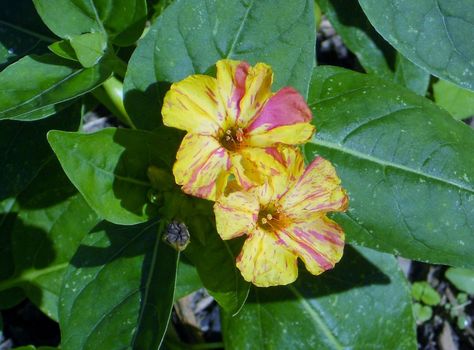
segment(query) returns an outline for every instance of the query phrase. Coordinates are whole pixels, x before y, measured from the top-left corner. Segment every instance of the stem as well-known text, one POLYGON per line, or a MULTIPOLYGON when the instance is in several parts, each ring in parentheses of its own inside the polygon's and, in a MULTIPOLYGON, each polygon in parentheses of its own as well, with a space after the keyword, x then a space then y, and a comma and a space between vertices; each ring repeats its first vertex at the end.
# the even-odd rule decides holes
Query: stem
POLYGON ((123 123, 131 128, 136 129, 136 127, 133 123, 125 109, 123 102, 123 84, 119 80, 114 77, 112 77, 105 81, 104 84, 93 91, 93 95, 103 104, 123 123))

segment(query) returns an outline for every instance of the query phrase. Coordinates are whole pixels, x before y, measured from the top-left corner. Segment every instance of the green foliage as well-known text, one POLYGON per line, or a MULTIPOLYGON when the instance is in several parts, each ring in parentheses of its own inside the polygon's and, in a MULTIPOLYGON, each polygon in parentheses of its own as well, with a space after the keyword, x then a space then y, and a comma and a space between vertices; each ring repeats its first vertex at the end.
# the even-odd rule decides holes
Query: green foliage
POLYGON ((435 102, 450 113, 455 118, 459 120, 474 116, 474 92, 466 89, 461 88, 453 84, 443 80, 439 80, 437 83, 433 84, 433 89, 435 102))
POLYGON ((61 350, 187 348, 175 331, 167 329, 174 301, 204 286, 221 308, 224 342, 202 345, 230 349, 281 348, 364 349, 416 349, 415 321, 420 324, 432 318, 432 308, 440 304, 440 296, 427 282, 415 283, 410 290, 392 254, 426 262, 451 265, 445 276, 461 293, 443 305, 461 330, 466 324, 467 293, 474 294, 474 184, 474 132, 459 120, 474 115, 474 53, 472 43, 474 5, 468 1, 315 0, 266 0, 159 0, 19 0, 0 3, 0 228, 0 309, 9 308, 28 298, 52 319, 59 320, 62 336, 61 350), (172 84, 192 74, 213 74, 216 61, 223 58, 268 63, 274 71, 273 91, 291 85, 307 99, 318 132, 303 148, 308 163, 320 154, 334 165, 350 198, 348 211, 332 216, 344 229, 347 245, 342 259, 333 270, 311 277, 301 265, 299 279, 292 285, 268 288, 251 288, 235 265, 244 239, 222 241, 216 230, 212 202, 185 195, 175 182, 172 169, 183 133, 163 126, 161 118, 162 98, 172 84), (358 61, 353 68, 366 70, 367 74, 329 66, 315 67, 316 23, 323 13, 358 61), (108 109, 120 122, 91 134, 79 130, 86 110, 98 104, 108 109), (186 225, 191 240, 181 254, 161 238, 172 220, 186 225), (443 78, 430 86, 430 75, 443 78))
POLYGON ((360 349, 375 348, 382 343, 386 349, 416 349, 414 320, 412 313, 408 286, 395 258, 387 254, 380 253, 364 248, 355 249, 347 247, 343 261, 337 265, 335 269, 316 278, 308 274, 302 274, 295 284, 283 287, 254 289, 250 298, 240 313, 235 317, 224 314, 223 329, 226 349, 284 348, 301 349, 315 348, 330 349, 342 349, 349 348, 360 349))
POLYGON ((380 34, 392 45, 411 61, 438 77, 449 80, 463 87, 474 90, 474 47, 472 43, 472 32, 474 28, 474 3, 469 0, 459 0, 455 1, 445 0, 420 0, 416 1, 408 0, 400 0, 396 2, 389 0, 358 0, 371 23, 380 34))
POLYGON ((462 268, 449 268, 445 274, 446 278, 458 289, 469 294, 474 294, 474 270, 462 268))
POLYGON ((413 259, 462 267, 474 267, 474 257, 471 253, 474 242, 473 230, 474 196, 474 160, 470 151, 474 146, 474 132, 468 126, 454 120, 445 112, 426 99, 416 95, 406 89, 375 77, 333 67, 321 67, 315 70, 310 91, 309 103, 315 116, 314 121, 319 130, 312 141, 305 146, 306 155, 310 160, 318 153, 333 162, 349 195, 351 203, 348 212, 335 215, 336 220, 343 225, 350 242, 413 259))
POLYGON ((244 1, 224 0, 216 2, 200 0, 178 0, 169 6, 151 27, 131 58, 125 81, 125 105, 135 125, 140 128, 151 129, 160 124, 161 97, 168 88, 167 83, 178 81, 192 74, 205 72, 221 58, 244 59, 253 64, 257 62, 265 62, 271 65, 275 74, 274 90, 290 84, 298 89, 303 95, 307 94, 310 77, 309 73, 314 66, 315 25, 312 0, 298 0, 290 2, 282 0, 274 1, 244 1))

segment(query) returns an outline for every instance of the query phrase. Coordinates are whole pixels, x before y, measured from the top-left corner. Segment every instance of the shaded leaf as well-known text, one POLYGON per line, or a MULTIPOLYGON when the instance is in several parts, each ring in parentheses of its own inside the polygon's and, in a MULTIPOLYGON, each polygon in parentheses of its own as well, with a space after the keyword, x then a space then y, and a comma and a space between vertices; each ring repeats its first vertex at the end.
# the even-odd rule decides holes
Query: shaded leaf
POLYGON ((460 268, 449 268, 445 274, 446 277, 456 288, 469 294, 474 294, 474 270, 470 269, 460 268))
POLYGON ((388 80, 394 80, 410 89, 420 95, 425 95, 428 87, 429 79, 430 75, 395 51, 375 30, 366 17, 357 1, 335 0, 318 0, 331 23, 342 38, 345 44, 356 56, 366 72, 376 74, 388 80))
POLYGON ((248 301, 240 313, 234 317, 224 314, 223 324, 224 340, 227 349, 360 349, 379 348, 381 343, 385 349, 416 349, 416 334, 408 286, 395 258, 387 254, 380 253, 364 248, 355 249, 347 246, 341 262, 337 264, 334 270, 326 272, 319 276, 302 273, 296 282, 287 286, 267 288, 255 288, 248 301))
POLYGON ((434 99, 437 104, 449 112, 454 118, 459 120, 474 116, 474 92, 466 89, 461 88, 454 84, 443 80, 440 80, 433 85, 434 99))
POLYGON ((330 67, 322 67, 315 70, 309 101, 318 130, 312 141, 305 146, 306 156, 312 160, 317 153, 333 162, 350 197, 349 211, 334 216, 344 228, 349 241, 416 260, 466 267, 474 267, 474 256, 471 252, 474 241, 474 191, 472 179, 474 179, 474 158, 470 155, 474 145, 474 132, 469 127, 450 118, 448 114, 426 99, 416 95, 403 88, 367 75, 330 67))
POLYGON ((128 225, 146 221, 150 218, 156 217, 159 209, 148 200, 148 192, 152 188, 147 176, 148 167, 153 166, 170 169, 175 157, 175 151, 180 140, 178 135, 172 129, 164 129, 159 133, 154 134, 150 132, 126 129, 118 129, 108 128, 92 134, 72 133, 52 131, 48 134, 48 139, 64 170, 71 181, 82 194, 91 207, 103 218, 114 223, 128 225))
POLYGON ((110 76, 111 70, 104 65, 98 65, 92 68, 83 68, 72 62, 53 55, 46 55, 42 56, 28 56, 11 65, 0 73, 0 84, 2 88, 2 94, 0 98, 0 119, 12 119, 29 121, 44 118, 53 114, 64 107, 64 102, 72 99, 90 91, 102 83, 110 76))
POLYGON ((88 33, 75 36, 70 38, 70 42, 71 46, 74 50, 77 58, 84 68, 88 68, 92 67, 97 64, 106 52, 107 44, 107 39, 104 34, 99 32, 100 33, 88 33))
POLYGON ((61 298, 60 321, 62 333, 62 348, 66 350, 97 349, 158 349, 167 327, 172 307, 178 254, 163 242, 156 222, 126 227, 103 222, 94 229, 84 240, 81 246, 72 260, 65 277, 61 298))
POLYGON ((46 46, 55 41, 55 37, 42 22, 30 0, 17 0, 13 1, 0 1, 0 70, 9 64, 26 55, 33 54, 39 54, 47 52, 46 46))
POLYGON ((127 46, 133 44, 140 36, 144 28, 146 17, 146 0, 109 0, 97 1, 81 0, 33 0, 39 14, 48 27, 58 36, 65 39, 86 33, 94 33, 98 32, 108 36, 113 43, 122 46, 127 46))
POLYGON ((407 58, 436 76, 449 80, 461 86, 474 90, 474 47, 472 43, 472 34, 474 30, 474 2, 467 0, 420 0, 416 1, 406 0, 399 0, 395 2, 391 0, 358 0, 370 21, 375 28, 384 38, 407 58))
POLYGON ((257 62, 264 62, 271 65, 275 73, 274 90, 290 84, 306 96, 308 89, 310 73, 314 65, 315 30, 313 0, 277 1, 264 0, 238 1, 227 0, 214 2, 202 0, 178 0, 169 6, 151 27, 144 39, 140 42, 130 61, 125 81, 125 105, 135 125, 140 128, 151 129, 160 124, 161 96, 167 89, 167 83, 178 81, 192 74, 205 72, 221 58, 229 58, 248 61, 253 64, 257 62))

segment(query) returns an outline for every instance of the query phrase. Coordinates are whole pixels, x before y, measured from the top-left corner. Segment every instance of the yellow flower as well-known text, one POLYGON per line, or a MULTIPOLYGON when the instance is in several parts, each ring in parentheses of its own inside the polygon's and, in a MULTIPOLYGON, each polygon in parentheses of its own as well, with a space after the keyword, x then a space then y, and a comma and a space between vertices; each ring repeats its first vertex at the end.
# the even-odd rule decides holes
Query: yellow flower
POLYGON ((276 146, 280 144, 293 145, 305 143, 312 135, 315 129, 310 123, 312 115, 302 96, 294 88, 286 87, 273 94, 271 90, 273 75, 271 68, 267 64, 259 63, 252 67, 246 62, 227 60, 221 60, 216 63, 217 71, 216 78, 204 75, 193 75, 172 85, 165 97, 162 111, 164 124, 173 127, 187 131, 177 154, 177 159, 173 169, 176 182, 181 185, 184 192, 203 198, 214 200, 222 194, 228 180, 229 174, 233 174, 241 187, 247 189, 256 184, 262 184, 266 177, 279 172, 278 164, 275 160, 276 146))
POLYGON ((214 206, 217 229, 221 237, 226 240, 247 234, 248 236, 237 259, 237 266, 246 280, 260 287, 289 284, 296 280, 298 274, 297 259, 301 258, 309 272, 316 275, 334 267, 342 256, 344 244, 344 233, 337 223, 327 218, 326 213, 333 211, 344 211, 348 204, 348 197, 340 185, 340 180, 337 176, 334 167, 326 160, 320 157, 316 158, 305 170, 302 157, 298 150, 287 147, 281 153, 282 161, 288 170, 286 175, 272 177, 263 185, 247 191, 238 191, 220 197, 214 206))

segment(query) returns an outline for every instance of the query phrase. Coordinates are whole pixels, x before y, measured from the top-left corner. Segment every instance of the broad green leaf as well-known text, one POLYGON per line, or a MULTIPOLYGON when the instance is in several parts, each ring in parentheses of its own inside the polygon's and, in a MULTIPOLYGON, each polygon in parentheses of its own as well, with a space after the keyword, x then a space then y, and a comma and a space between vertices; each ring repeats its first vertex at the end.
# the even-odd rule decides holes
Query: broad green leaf
POLYGON ((155 134, 150 132, 127 129, 118 129, 108 128, 92 134, 72 133, 56 131, 51 131, 48 135, 48 139, 65 172, 71 181, 82 194, 91 207, 103 218, 113 223, 128 225, 143 222, 156 216, 158 212, 157 207, 149 202, 148 195, 151 185, 147 177, 147 168, 152 165, 160 168, 169 169, 174 161, 179 138, 172 129, 164 129, 155 134))
POLYGON ((203 287, 202 283, 195 267, 186 262, 182 259, 179 264, 176 284, 175 297, 175 301, 203 287))
POLYGON ((418 324, 421 324, 431 319, 433 312, 431 307, 429 306, 423 305, 419 303, 414 303, 413 306, 413 310, 415 318, 418 324))
POLYGON ((358 0, 370 21, 375 28, 384 38, 407 58, 432 74, 441 78, 449 80, 463 87, 474 90, 474 49, 472 35, 474 28, 474 3, 470 0, 415 0, 358 0))
POLYGON ((272 288, 255 288, 248 301, 240 313, 234 317, 224 314, 223 325, 223 332, 226 349, 338 349, 378 349, 381 345, 385 349, 416 349, 416 336, 409 289, 395 257, 363 248, 354 249, 347 245, 342 259, 332 271, 328 271, 316 277, 300 270, 300 276, 296 282, 287 286, 272 288))
POLYGON ((406 59, 398 53, 377 33, 368 20, 357 1, 335 0, 318 0, 322 7, 325 14, 338 33, 342 38, 345 44, 356 56, 366 72, 376 74, 388 80, 393 80, 405 86, 420 95, 425 95, 428 87, 429 79, 430 75, 420 68, 406 59))
POLYGON ((257 62, 264 62, 271 65, 275 74, 274 90, 290 84, 298 89, 303 95, 307 95, 310 74, 314 64, 315 31, 313 0, 295 0, 290 2, 282 0, 261 0, 239 1, 227 0, 217 1, 195 0, 178 0, 169 6, 151 27, 144 39, 139 44, 130 61, 125 81, 125 105, 135 125, 140 128, 151 129, 160 124, 161 96, 167 88, 166 83, 178 81, 191 74, 204 73, 220 59, 229 58, 248 61, 253 64, 257 62))
POLYGON ((78 61, 78 59, 76 53, 69 40, 62 40, 53 43, 47 47, 49 50, 54 53, 58 56, 63 58, 66 59, 74 61, 78 61))
POLYGON ((201 279, 203 285, 216 300, 222 308, 231 314, 237 314, 245 303, 249 292, 250 284, 244 280, 236 266, 236 257, 240 251, 242 244, 240 240, 224 241, 218 235, 212 222, 212 211, 209 209, 209 215, 196 217, 192 221, 187 222, 191 236, 191 242, 184 252, 185 256, 194 264, 201 279), (200 242, 198 239, 192 238, 196 236, 196 230, 204 228, 205 226, 205 242, 200 242))
POLYGON ((0 292, 0 307, 11 307, 26 296, 51 318, 57 319, 57 306, 62 277, 69 261, 83 237, 98 221, 97 216, 77 192, 62 171, 58 162, 53 159, 48 162, 24 191, 16 198, 16 202, 8 214, 11 221, 8 226, 1 225, 0 239, 7 247, 2 248, 2 253, 8 253, 8 260, 1 263, 8 267, 8 272, 4 265, 1 269, 0 292))
POLYGON ((104 55, 106 51, 107 47, 107 37, 102 33, 99 32, 95 33, 88 33, 70 37, 70 42, 71 46, 74 50, 77 58, 84 68, 88 68, 92 67, 97 64, 104 55))
POLYGON ((43 23, 37 13, 31 1, 32 0, 17 0, 13 1, 0 1, 0 70, 22 57, 29 54, 40 54, 47 51, 46 46, 56 40, 54 36, 43 23))
POLYGON ((2 164, 2 170, 0 173, 0 201, 10 197, 14 197, 24 189, 28 184, 38 173, 45 164, 55 156, 52 153, 46 138, 46 134, 50 129, 71 130, 77 130, 79 126, 81 116, 80 109, 80 105, 74 104, 69 108, 65 109, 53 117, 43 120, 29 123, 5 120, 0 122, 0 164, 2 164))
POLYGON ((124 227, 104 222, 94 229, 84 240, 71 262, 64 280, 61 296, 60 323, 62 334, 62 349, 69 350, 102 349, 112 350, 117 349, 158 349, 167 327, 173 302, 178 253, 163 242, 156 222, 124 227))
POLYGON ((454 120, 430 101, 399 86, 390 84, 375 77, 332 67, 322 67, 314 71, 309 101, 318 131, 312 141, 305 145, 306 156, 311 160, 318 154, 330 160, 335 166, 350 197, 349 210, 345 213, 335 215, 336 220, 343 226, 350 242, 413 259, 462 267, 474 267, 474 256, 471 251, 474 244, 474 159, 471 154, 474 147, 474 131, 464 124, 454 120))
POLYGON ((455 118, 459 120, 474 116, 474 92, 466 89, 461 88, 454 84, 443 80, 440 80, 433 85, 434 99, 437 104, 446 110, 455 118))
POLYGON ((395 72, 394 81, 406 87, 417 94, 422 96, 426 95, 429 85, 430 81, 430 74, 421 68, 410 61, 399 53, 397 53, 396 57, 395 68, 395 72))
POLYGON ((28 56, 11 65, 0 73, 0 86, 2 86, 2 93, 0 97, 0 119, 12 119, 29 121, 44 118, 53 114, 64 107, 64 102, 84 94, 98 86, 110 76, 111 72, 105 65, 99 64, 92 68, 83 68, 75 63, 53 55, 45 55, 43 56, 28 56))
POLYGON ((143 31, 146 19, 146 0, 102 0, 98 1, 82 0, 33 0, 39 14, 48 27, 58 36, 65 39, 86 33, 93 33, 98 32, 108 36, 113 43, 122 46, 128 46, 132 44, 139 38, 143 31))
POLYGON ((456 288, 469 294, 474 294, 474 270, 470 269, 460 268, 449 268, 445 274, 446 277, 456 288))

